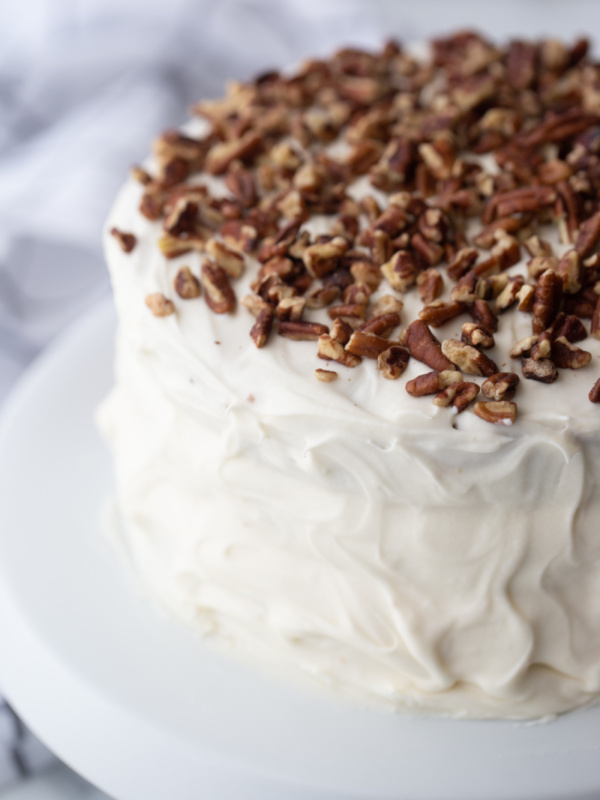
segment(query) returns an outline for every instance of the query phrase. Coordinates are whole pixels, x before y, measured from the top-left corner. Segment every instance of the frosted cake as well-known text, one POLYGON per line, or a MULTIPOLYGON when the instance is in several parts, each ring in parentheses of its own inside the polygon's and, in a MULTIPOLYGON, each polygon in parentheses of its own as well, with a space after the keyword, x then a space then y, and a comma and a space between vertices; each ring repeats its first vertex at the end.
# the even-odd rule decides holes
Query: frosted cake
POLYGON ((119 505, 128 552, 145 585, 174 615, 243 656, 297 672, 379 708, 411 708, 455 716, 532 718, 597 702, 600 691, 600 70, 588 55, 587 43, 513 41, 503 48, 475 34, 460 33, 413 52, 391 42, 376 54, 348 48, 284 74, 275 72, 229 86, 225 98, 199 103, 184 130, 168 131, 155 141, 153 158, 133 171, 107 220, 106 249, 118 314, 116 385, 100 414, 115 457, 119 505))

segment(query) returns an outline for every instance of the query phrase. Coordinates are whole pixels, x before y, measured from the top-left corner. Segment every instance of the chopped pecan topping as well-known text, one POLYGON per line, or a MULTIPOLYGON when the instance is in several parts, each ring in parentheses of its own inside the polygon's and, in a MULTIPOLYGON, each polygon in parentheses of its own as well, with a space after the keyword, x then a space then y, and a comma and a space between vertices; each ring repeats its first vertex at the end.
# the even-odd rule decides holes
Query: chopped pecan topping
POLYGON ((439 406, 446 407, 452 405, 456 410, 458 414, 464 411, 475 399, 479 393, 479 387, 475 382, 461 381, 451 384, 438 393, 433 400, 434 404, 439 406))
POLYGON ((342 237, 334 237, 331 241, 312 245, 306 248, 302 257, 305 265, 309 273, 314 277, 319 278, 334 271, 338 265, 339 262, 348 249, 348 241, 342 237))
POLYGON ((392 345, 378 355, 377 362, 377 366, 384 378, 394 380, 400 377, 405 370, 410 358, 410 351, 405 347, 401 345, 392 345))
POLYGON ((205 165, 206 171, 213 175, 219 175, 225 172, 234 160, 243 160, 254 154, 263 147, 263 136, 256 131, 249 131, 237 139, 230 141, 215 144, 208 152, 206 158, 205 165))
POLYGON ((444 285, 441 273, 436 268, 429 268, 417 276, 417 285, 419 294, 424 304, 428 304, 439 298, 443 291, 444 285))
POLYGON ((158 292, 156 293, 152 293, 146 296, 145 301, 146 304, 154 316, 161 317, 169 316, 175 312, 175 307, 172 301, 163 294, 158 292))
POLYGON ((390 341, 373 333, 358 331, 352 333, 349 341, 345 347, 346 351, 356 356, 377 359, 379 355, 390 347, 390 341))
POLYGON ((348 304, 332 306, 327 309, 328 316, 332 319, 341 318, 345 320, 351 319, 360 320, 364 320, 366 313, 365 305, 356 303, 358 304, 348 304))
POLYGON ((118 242, 122 250, 126 253, 130 253, 135 247, 137 240, 134 234, 121 231, 115 227, 113 227, 110 232, 110 233, 118 242))
POLYGON ((249 310, 253 316, 258 317, 261 310, 270 304, 257 294, 247 294, 241 299, 241 304, 249 310))
POLYGON ((201 293, 200 281, 194 276, 189 267, 185 266, 178 271, 174 281, 174 287, 178 295, 184 299, 192 299, 198 297, 201 293))
POLYGON ((500 372, 491 376, 484 381, 481 386, 481 390, 485 397, 491 400, 501 401, 502 400, 510 400, 515 395, 520 379, 516 373, 508 372, 500 372))
POLYGON ((232 312, 235 308, 236 304, 236 297, 229 283, 228 276, 224 269, 205 260, 201 268, 201 276, 200 278, 205 290, 205 298, 207 303, 213 312, 220 314, 232 312))
POLYGON ((319 380, 327 383, 335 381, 338 377, 338 373, 334 371, 320 368, 316 368, 314 372, 315 377, 319 380))
POLYGON ((276 314, 279 320, 296 322, 302 319, 303 314, 306 304, 305 298, 298 296, 282 297, 277 304, 276 314))
POLYGON ((400 250, 392 256, 392 258, 381 266, 381 271, 392 288, 398 291, 406 292, 416 281, 417 275, 417 268, 414 256, 408 251, 404 250, 400 250))
POLYGON ((533 335, 526 337, 515 343, 509 352, 510 358, 518 358, 522 356, 529 355, 539 338, 539 334, 533 334, 533 335))
POLYGON ((598 379, 590 391, 589 398, 592 403, 600 403, 600 379, 598 379))
POLYGON ((551 356, 556 366, 560 368, 579 369, 589 364, 592 358, 591 353, 580 348, 570 343, 564 336, 560 336, 552 342, 551 349, 551 356))
POLYGON ((487 349, 494 347, 495 343, 493 335, 488 329, 475 322, 467 322, 462 325, 461 334, 461 341, 471 346, 483 349, 487 349))
POLYGON ((358 366, 362 359, 346 351, 342 343, 325 334, 318 337, 318 357, 327 360, 332 360, 345 366, 352 368, 358 366))
POLYGON ((564 254, 558 263, 556 270, 557 274, 562 278, 563 284, 563 291, 568 294, 576 294, 581 288, 581 276, 582 268, 579 255, 575 249, 571 249, 564 254))
POLYGON ((469 311, 475 322, 492 333, 496 332, 498 327, 498 318, 485 299, 476 299, 469 309, 469 311))
POLYGON ((348 323, 341 319, 337 318, 334 321, 331 327, 330 334, 331 338, 334 339, 343 345, 347 344, 353 333, 353 328, 348 323))
POLYGON ((472 346, 460 341, 452 339, 447 339, 443 341, 441 346, 443 354, 462 371, 470 374, 482 376, 489 376, 499 371, 497 365, 487 356, 472 346))
POLYGON ((317 309, 324 308, 328 306, 340 296, 340 287, 332 284, 321 287, 316 287, 308 292, 306 295, 306 304, 309 309, 317 309))
POLYGON ((278 333, 282 336, 297 341, 317 341, 324 335, 328 334, 329 328, 325 325, 316 322, 300 321, 289 321, 281 320, 278 326, 278 333))
POLYGON ((531 358, 525 358, 522 362, 522 373, 525 378, 534 380, 545 383, 551 383, 557 380, 558 376, 558 372, 555 364, 550 359, 540 360, 535 360, 531 358))
MULTIPOLYGON (((591 335, 596 338, 600 340, 600 297, 597 302, 592 316, 591 325, 591 335)), ((575 341, 571 339, 567 336, 570 341, 575 341)))
POLYGON ((273 308, 269 306, 265 306, 259 313, 255 323, 250 332, 250 336, 257 348, 261 348, 265 346, 272 329, 275 316, 273 308))
POLYGON ((519 275, 510 279, 504 288, 496 298, 496 311, 503 312, 506 310, 517 301, 520 291, 524 284, 524 278, 519 275))
POLYGON ((370 311, 370 317, 373 318, 389 313, 394 313, 400 315, 404 305, 402 301, 392 295, 386 294, 379 298, 376 302, 372 304, 370 311))
POLYGON ((579 231, 575 246, 575 248, 581 259, 585 259, 593 253, 600 237, 600 212, 597 212, 582 222, 579 231))
POLYGON ((451 385, 461 382, 463 379, 461 372, 451 369, 440 371, 435 370, 431 372, 423 374, 407 382, 406 387, 406 391, 412 396, 418 397, 437 393, 442 390, 451 385))
POLYGON ((527 312, 533 311, 535 299, 535 287, 527 284, 521 287, 517 294, 518 303, 517 308, 518 311, 527 312))
POLYGON ((159 248, 165 257, 169 259, 174 258, 187 253, 192 250, 196 250, 202 252, 205 248, 205 240, 200 236, 188 236, 185 238, 174 237, 170 234, 166 233, 159 238, 157 243, 159 248))
POLYGON ((561 277, 548 268, 540 277, 535 292, 533 308, 533 315, 532 328, 534 333, 540 333, 547 328, 554 320, 558 313, 563 293, 563 283, 561 277))
POLYGON ((409 326, 407 330, 404 344, 408 347, 413 357, 435 370, 441 371, 453 369, 453 364, 451 360, 443 354, 440 342, 431 332, 426 323, 421 320, 415 320, 409 326))
POLYGON ((585 327, 579 318, 573 315, 568 316, 561 312, 548 330, 549 337, 553 340, 563 335, 569 342, 573 343, 584 340, 587 336, 587 332, 585 327))
POLYGON ((453 258, 449 263, 447 267, 447 273, 452 280, 458 280, 471 270, 478 257, 478 253, 477 249, 470 247, 464 247, 457 251, 453 258))
POLYGON ((239 253, 229 248, 222 243, 214 239, 209 239, 206 244, 206 250, 212 257, 218 266, 222 267, 231 278, 238 278, 242 275, 244 268, 244 257, 239 253))
POLYGON ((532 347, 531 354, 531 358, 537 361, 550 358, 552 351, 552 341, 549 333, 546 331, 540 334, 536 344, 532 347))
POLYGON ((464 304, 460 302, 449 302, 441 300, 436 300, 425 306, 419 313, 419 318, 432 327, 439 327, 464 312, 465 308, 464 304))
POLYGON ((392 332, 400 323, 400 317, 398 313, 390 312, 372 318, 359 326, 358 331, 372 333, 385 337, 390 336, 392 332))
POLYGON ((504 400, 498 401, 480 401, 476 403, 473 410, 478 417, 489 423, 511 425, 516 421, 517 415, 517 405, 513 402, 504 400))

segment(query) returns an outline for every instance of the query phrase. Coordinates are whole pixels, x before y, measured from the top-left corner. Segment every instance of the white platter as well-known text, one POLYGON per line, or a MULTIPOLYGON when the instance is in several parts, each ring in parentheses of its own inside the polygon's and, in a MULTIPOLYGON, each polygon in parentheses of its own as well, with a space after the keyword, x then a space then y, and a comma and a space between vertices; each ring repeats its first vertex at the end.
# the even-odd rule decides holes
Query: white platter
POLYGON ((600 797, 600 709, 573 713, 546 725, 517 725, 506 722, 466 722, 383 715, 353 709, 288 686, 211 651, 182 628, 157 614, 152 604, 138 594, 99 533, 100 509, 112 490, 110 458, 95 429, 91 415, 111 384, 114 317, 111 306, 105 302, 69 330, 32 368, 6 405, 0 430, 0 686, 33 730, 66 762, 118 800, 330 800, 426 800, 485 798, 491 800, 589 800, 600 797))

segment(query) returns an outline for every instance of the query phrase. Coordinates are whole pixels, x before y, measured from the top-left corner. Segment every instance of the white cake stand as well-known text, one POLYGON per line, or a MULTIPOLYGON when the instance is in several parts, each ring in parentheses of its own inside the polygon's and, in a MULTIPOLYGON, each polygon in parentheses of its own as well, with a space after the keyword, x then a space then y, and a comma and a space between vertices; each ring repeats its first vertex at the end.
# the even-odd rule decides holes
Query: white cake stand
POLYGON ((139 596, 99 531, 100 508, 111 491, 110 459, 94 427, 91 414, 111 384, 113 312, 106 302, 70 330, 36 363, 7 404, 0 432, 0 686, 31 728, 67 763, 118 800, 328 800, 352 797, 356 800, 523 799, 589 800, 600 795, 600 709, 567 715, 547 725, 518 725, 500 722, 462 722, 374 714, 340 705, 286 685, 214 653, 177 624, 160 616, 146 598, 139 596))

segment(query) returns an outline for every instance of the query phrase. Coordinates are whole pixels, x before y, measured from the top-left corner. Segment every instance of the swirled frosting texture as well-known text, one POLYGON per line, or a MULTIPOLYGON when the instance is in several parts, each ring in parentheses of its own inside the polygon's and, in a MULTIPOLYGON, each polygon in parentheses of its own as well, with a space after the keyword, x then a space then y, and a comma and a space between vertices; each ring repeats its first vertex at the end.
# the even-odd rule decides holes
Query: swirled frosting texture
MULTIPOLYGON (((413 360, 401 381, 384 381, 370 363, 343 372, 334 384, 321 384, 312 375, 317 363, 315 344, 276 337, 261 351, 249 341, 250 316, 245 309, 221 317, 210 312, 202 299, 181 301, 172 292, 173 277, 184 262, 198 275, 200 260, 196 254, 166 262, 155 245, 161 230, 136 212, 141 188, 130 181, 121 193, 107 224, 136 234, 139 246, 127 256, 108 235, 106 245, 119 316, 116 387, 101 410, 101 422, 116 456, 118 495, 129 553, 146 584, 178 617, 234 646, 237 652, 294 671, 299 667, 322 683, 353 694, 363 703, 393 708, 410 707, 458 716, 532 718, 595 702, 600 696, 600 549, 600 413, 586 398, 599 366, 599 342, 585 343, 594 355, 592 367, 563 375, 552 387, 525 381, 519 391, 519 421, 511 427, 489 425, 471 414, 458 416, 403 391, 405 382, 426 369, 413 360), (150 315, 143 297, 158 290, 175 299, 177 313, 161 320, 150 315)), ((516 314, 496 335, 499 353, 530 332, 529 316, 516 314)), ((447 324, 442 337, 458 335, 459 325, 447 324)))

